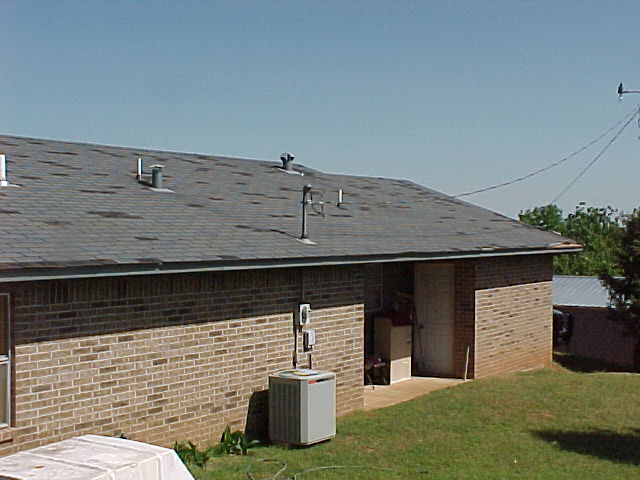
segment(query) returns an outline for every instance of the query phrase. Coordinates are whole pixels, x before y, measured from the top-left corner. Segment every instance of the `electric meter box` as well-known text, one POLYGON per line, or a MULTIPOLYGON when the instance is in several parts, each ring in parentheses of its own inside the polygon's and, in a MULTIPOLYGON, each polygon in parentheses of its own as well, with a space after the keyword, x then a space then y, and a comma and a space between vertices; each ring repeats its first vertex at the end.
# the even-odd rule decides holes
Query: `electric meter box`
POLYGON ((302 327, 310 323, 311 315, 311 309, 310 304, 299 304, 295 313, 295 321, 297 326, 302 327))
POLYGON ((305 446, 326 440, 335 436, 336 412, 336 376, 334 372, 306 369, 295 369, 278 372, 269 376, 269 435, 271 442, 305 446))

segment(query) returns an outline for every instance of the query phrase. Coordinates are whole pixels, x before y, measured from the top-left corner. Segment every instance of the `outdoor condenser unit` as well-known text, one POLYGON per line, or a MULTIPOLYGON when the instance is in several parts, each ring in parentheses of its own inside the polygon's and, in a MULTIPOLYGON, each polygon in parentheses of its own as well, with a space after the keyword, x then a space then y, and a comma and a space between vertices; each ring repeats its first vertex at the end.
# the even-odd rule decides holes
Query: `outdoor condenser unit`
POLYGON ((335 434, 336 377, 334 372, 305 369, 295 369, 276 373, 269 376, 269 435, 272 442, 299 445, 308 445, 332 438, 335 434))

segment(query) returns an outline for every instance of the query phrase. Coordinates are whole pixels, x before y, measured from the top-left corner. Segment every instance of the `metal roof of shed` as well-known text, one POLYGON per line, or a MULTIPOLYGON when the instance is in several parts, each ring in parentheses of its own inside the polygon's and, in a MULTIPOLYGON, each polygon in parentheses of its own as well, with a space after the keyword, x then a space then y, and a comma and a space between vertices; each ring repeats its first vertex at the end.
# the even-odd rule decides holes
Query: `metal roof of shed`
POLYGON ((574 276, 554 275, 552 287, 553 295, 553 304, 563 306, 601 307, 606 308, 609 303, 609 293, 607 289, 597 277, 591 276, 574 276))

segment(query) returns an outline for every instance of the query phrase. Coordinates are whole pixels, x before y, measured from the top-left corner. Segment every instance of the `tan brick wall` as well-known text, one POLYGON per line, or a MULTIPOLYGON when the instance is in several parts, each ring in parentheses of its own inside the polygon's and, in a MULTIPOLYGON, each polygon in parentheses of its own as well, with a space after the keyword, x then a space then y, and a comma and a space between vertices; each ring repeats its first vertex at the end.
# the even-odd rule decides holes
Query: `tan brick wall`
MULTIPOLYGON (((314 354, 314 367, 337 371, 339 415, 362 407, 363 309, 363 274, 360 266, 168 275, 0 284, 0 292, 10 292, 13 309, 14 357, 14 418, 9 441, 0 444, 0 456, 88 432, 115 436, 123 432, 133 439, 168 446, 175 440, 188 439, 204 446, 217 441, 226 424, 258 432, 263 431, 268 373, 291 367, 293 309, 300 301, 310 302, 313 309, 312 325, 319 339, 314 354)), ((299 357, 306 364, 306 354, 299 357)))
POLYGON ((476 261, 475 285, 475 339, 474 374, 476 378, 502 373, 542 367, 552 360, 552 300, 551 296, 552 260, 551 255, 539 255, 535 256, 501 257, 476 261))

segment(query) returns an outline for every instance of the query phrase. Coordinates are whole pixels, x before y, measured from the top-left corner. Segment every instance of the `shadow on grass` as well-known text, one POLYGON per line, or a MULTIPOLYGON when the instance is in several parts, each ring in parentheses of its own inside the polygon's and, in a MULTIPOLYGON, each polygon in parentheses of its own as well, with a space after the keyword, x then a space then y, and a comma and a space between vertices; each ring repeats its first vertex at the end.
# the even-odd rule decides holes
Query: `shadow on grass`
POLYGON ((553 360, 560 365, 565 368, 572 371, 585 373, 602 372, 632 372, 631 368, 612 363, 586 357, 555 351, 553 354, 553 360))
POLYGON ((626 464, 640 465, 640 429, 634 429, 632 433, 625 434, 606 430, 596 430, 583 432, 551 431, 534 431, 533 434, 539 438, 558 446, 562 450, 569 451, 626 464))

